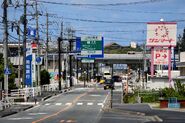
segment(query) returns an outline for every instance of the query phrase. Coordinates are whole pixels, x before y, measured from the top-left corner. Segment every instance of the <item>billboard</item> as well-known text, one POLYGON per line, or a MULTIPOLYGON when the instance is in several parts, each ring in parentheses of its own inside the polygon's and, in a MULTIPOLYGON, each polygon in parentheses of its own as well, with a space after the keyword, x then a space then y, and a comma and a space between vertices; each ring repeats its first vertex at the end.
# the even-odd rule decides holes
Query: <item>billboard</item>
POLYGON ((150 22, 152 23, 147 23, 147 38, 146 45, 149 46, 153 47, 156 46, 162 46, 167 47, 171 46, 175 47, 176 45, 176 40, 177 28, 177 24, 174 22, 153 22, 155 23, 150 22))
POLYGON ((154 64, 157 65, 168 65, 169 64, 168 59, 169 61, 169 52, 168 48, 163 48, 157 47, 155 48, 154 49, 154 64))

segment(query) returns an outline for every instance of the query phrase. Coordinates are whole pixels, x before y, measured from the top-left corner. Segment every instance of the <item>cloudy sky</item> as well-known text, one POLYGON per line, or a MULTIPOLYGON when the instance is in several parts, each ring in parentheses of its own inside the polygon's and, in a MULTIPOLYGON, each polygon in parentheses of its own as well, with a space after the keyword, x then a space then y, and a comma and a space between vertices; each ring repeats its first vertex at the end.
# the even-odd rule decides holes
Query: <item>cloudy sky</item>
MULTIPOLYGON (((49 0, 38 0, 38 7, 39 11, 43 14, 43 16, 39 17, 40 28, 40 32, 41 38, 45 39, 45 25, 46 17, 44 16, 47 11, 50 15, 49 19, 50 23, 50 35, 54 41, 60 33, 60 24, 63 19, 64 24, 64 28, 69 26, 76 30, 76 36, 89 35, 102 35, 105 40, 105 44, 111 42, 116 42, 123 45, 129 45, 132 40, 141 44, 146 41, 146 22, 157 22, 162 18, 166 21, 172 21, 177 22, 177 29, 178 35, 182 33, 185 26, 185 0, 110 0, 49 0)), ((8 7, 8 14, 9 20, 13 21, 18 20, 23 12, 23 7, 15 9, 14 7, 8 7)), ((30 20, 28 25, 35 28, 35 21, 32 17, 28 17, 30 20)), ((30 6, 28 8, 28 13, 34 13, 35 8, 30 6)), ((0 11, 1 17, 3 13, 3 10, 1 7, 0 11)), ((23 3, 23 0, 17 0, 19 3, 23 3)), ((16 35, 11 32, 10 33, 16 38, 16 35)), ((29 5, 33 1, 28 1, 29 5)), ((12 0, 14 4, 16 0, 12 0)), ((0 24, 1 30, 2 28, 2 24, 0 24)), ((0 33, 2 36, 2 29, 0 33)))

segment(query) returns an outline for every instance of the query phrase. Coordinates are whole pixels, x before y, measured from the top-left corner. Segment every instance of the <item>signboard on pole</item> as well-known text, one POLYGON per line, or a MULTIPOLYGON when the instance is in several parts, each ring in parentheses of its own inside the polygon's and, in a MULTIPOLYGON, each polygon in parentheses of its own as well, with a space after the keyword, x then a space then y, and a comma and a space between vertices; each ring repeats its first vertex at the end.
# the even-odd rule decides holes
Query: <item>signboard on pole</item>
POLYGON ((84 55, 89 57, 87 58, 102 58, 104 55, 104 50, 102 49, 104 49, 103 45, 104 45, 103 41, 103 37, 99 36, 83 36, 81 39, 81 53, 82 57, 84 55))
POLYGON ((31 43, 27 43, 26 46, 26 79, 25 84, 26 86, 30 86, 31 88, 32 84, 32 50, 31 43))
POLYGON ((82 58, 81 62, 84 63, 94 63, 94 59, 90 58, 82 58))
POLYGON ((153 47, 156 46, 161 46, 168 47, 170 46, 175 47, 176 45, 176 40, 177 28, 177 24, 174 22, 149 22, 151 23, 147 23, 147 38, 146 45, 149 46, 153 47))
POLYGON ((169 60, 170 55, 169 57, 169 52, 168 48, 163 48, 157 47, 159 48, 154 48, 154 64, 157 65, 168 65, 169 63, 168 58, 169 60))

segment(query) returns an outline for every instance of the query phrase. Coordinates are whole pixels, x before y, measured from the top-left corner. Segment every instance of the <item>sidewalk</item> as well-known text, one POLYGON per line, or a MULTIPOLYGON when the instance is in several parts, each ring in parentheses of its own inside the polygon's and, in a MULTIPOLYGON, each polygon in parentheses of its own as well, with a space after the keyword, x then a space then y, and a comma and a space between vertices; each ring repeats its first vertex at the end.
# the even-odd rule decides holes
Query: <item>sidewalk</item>
POLYGON ((185 112, 185 108, 160 108, 160 104, 156 103, 150 103, 147 105, 149 105, 151 109, 159 110, 170 111, 181 112, 185 112))
POLYGON ((146 113, 134 110, 132 111, 133 110, 128 110, 128 109, 124 107, 128 105, 126 104, 115 104, 114 103, 113 108, 107 107, 107 108, 103 110, 102 117, 101 117, 99 122, 97 123, 105 123, 103 122, 111 120, 109 118, 109 117, 113 117, 114 122, 121 123, 123 122, 123 120, 127 122, 162 122, 163 120, 156 115, 146 115, 146 113))

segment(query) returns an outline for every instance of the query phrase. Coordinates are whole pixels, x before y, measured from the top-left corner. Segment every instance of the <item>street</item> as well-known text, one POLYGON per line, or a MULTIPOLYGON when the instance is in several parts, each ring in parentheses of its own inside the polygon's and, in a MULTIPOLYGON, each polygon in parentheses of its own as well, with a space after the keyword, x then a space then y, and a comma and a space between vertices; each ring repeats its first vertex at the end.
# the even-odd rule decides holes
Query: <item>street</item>
POLYGON ((72 122, 85 123, 89 122, 93 123, 96 122, 96 121, 99 116, 104 103, 108 92, 97 89, 91 88, 79 88, 67 93, 58 95, 51 98, 29 110, 21 112, 17 114, 0 119, 0 122, 13 123, 17 121, 20 123, 30 122, 35 123, 43 122, 44 123, 59 123, 72 122))
POLYGON ((109 99, 110 101, 110 90, 103 90, 103 87, 99 84, 98 87, 92 87, 86 88, 78 87, 68 92, 54 96, 40 103, 32 108, 25 111, 20 112, 16 114, 5 117, 0 119, 0 122, 5 123, 13 123, 17 122, 22 123, 106 123, 123 123, 121 122, 128 123, 142 123, 147 122, 152 123, 156 122, 173 123, 184 123, 185 117, 184 119, 185 112, 166 111, 158 109, 153 109, 147 104, 121 104, 119 100, 120 96, 118 91, 113 92, 113 107, 114 108, 110 109, 109 99))

